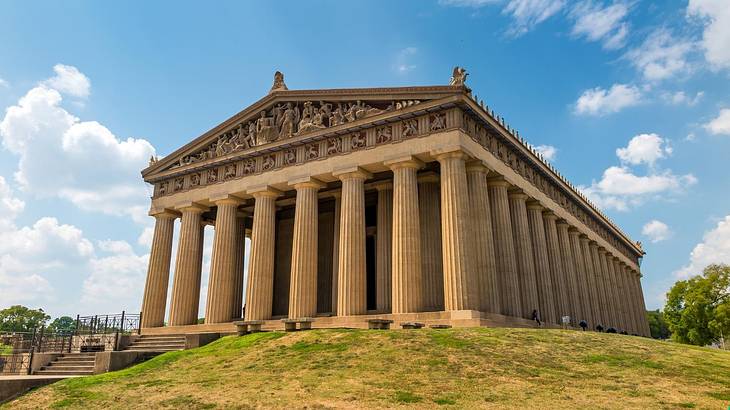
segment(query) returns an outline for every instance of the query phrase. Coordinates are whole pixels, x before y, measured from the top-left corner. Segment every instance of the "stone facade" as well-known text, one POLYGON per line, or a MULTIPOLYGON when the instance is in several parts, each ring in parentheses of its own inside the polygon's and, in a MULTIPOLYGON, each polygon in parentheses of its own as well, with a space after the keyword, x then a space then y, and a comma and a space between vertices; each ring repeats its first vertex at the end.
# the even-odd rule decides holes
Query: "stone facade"
POLYGON ((535 314, 549 326, 588 324, 649 336, 638 267, 644 252, 543 159, 499 117, 475 99, 464 82, 467 72, 457 67, 448 86, 298 91, 288 89, 280 72, 269 95, 163 159, 153 159, 141 175, 155 187, 150 214, 157 218, 143 303, 142 325, 146 332, 163 331, 175 219, 180 219, 180 231, 167 330, 230 329, 233 319, 264 320, 269 328, 284 327, 274 319, 316 317, 314 326, 367 326, 365 319, 376 316, 462 325, 529 326, 535 314), (197 325, 204 225, 215 225, 204 325, 197 325), (243 261, 244 234, 251 240, 249 261, 243 261))

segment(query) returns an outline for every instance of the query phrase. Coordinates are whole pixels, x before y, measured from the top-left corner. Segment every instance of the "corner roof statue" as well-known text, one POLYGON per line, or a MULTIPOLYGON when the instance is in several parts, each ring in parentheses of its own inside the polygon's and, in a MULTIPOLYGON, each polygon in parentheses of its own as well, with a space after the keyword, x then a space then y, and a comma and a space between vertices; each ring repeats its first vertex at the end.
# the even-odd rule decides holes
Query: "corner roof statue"
POLYGON ((233 320, 243 317, 249 325, 270 329, 282 329, 281 317, 308 327, 314 319, 316 327, 367 327, 370 314, 399 323, 414 320, 428 325, 479 326, 529 326, 535 310, 548 326, 560 327, 562 317, 569 317, 569 326, 612 327, 648 336, 640 284, 640 259, 645 252, 585 197, 495 112, 474 97, 466 84, 467 70, 456 66, 448 85, 340 89, 288 90, 282 72, 276 71, 270 93, 162 159, 152 158, 141 176, 154 187, 150 214, 157 218, 142 309, 142 332, 153 333, 165 323, 173 226, 179 218, 181 229, 169 308, 169 333, 189 330, 188 326, 203 326, 195 331, 236 332, 233 320), (204 325, 197 325, 203 238, 211 231, 200 229, 201 223, 215 226, 204 325), (251 237, 247 285, 243 273, 243 235, 251 237), (380 234, 389 240, 369 242, 380 234))

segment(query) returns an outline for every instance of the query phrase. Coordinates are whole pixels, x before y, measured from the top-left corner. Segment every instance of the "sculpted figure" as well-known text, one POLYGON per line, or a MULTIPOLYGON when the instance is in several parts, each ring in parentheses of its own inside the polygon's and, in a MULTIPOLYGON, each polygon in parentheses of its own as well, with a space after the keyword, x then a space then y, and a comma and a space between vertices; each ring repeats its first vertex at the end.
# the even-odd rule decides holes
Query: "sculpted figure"
POLYGON ((367 144, 365 135, 362 133, 357 133, 352 135, 351 140, 351 145, 353 149, 364 148, 367 144))
POLYGON ((308 101, 304 103, 304 107, 302 111, 301 119, 299 122, 299 130, 297 135, 299 135, 325 128, 322 120, 321 113, 313 107, 312 103, 308 101))
POLYGON ((227 165, 225 169, 224 175, 224 179, 230 179, 235 177, 236 173, 236 169, 235 165, 227 165))
POLYGON ((431 127, 430 125, 431 131, 436 131, 445 128, 445 116, 441 114, 437 114, 432 117, 431 127))
POLYGON ((453 85, 460 86, 465 85, 466 77, 467 79, 468 74, 464 68, 456 66, 454 67, 452 76, 450 80, 449 85, 453 85))
POLYGON ((287 103, 286 108, 282 115, 281 123, 279 125, 280 131, 279 138, 286 138, 290 137, 294 134, 295 130, 295 126, 299 120, 299 114, 298 107, 292 107, 292 103, 287 103))
POLYGON ((288 165, 289 164, 296 162, 296 153, 294 149, 289 149, 291 150, 286 150, 284 153, 284 163, 288 165))
POLYGON ((244 164, 243 170, 243 174, 246 175, 251 174, 255 172, 255 161, 252 159, 248 159, 244 164))
POLYGON ((390 142, 392 139, 392 130, 390 126, 380 128, 377 130, 376 141, 379 144, 390 142))
POLYGON ((403 130, 402 135, 405 137, 416 135, 418 134, 418 125, 417 120, 413 119, 409 120, 407 120, 403 122, 403 130))
POLYGON ((253 146, 258 145, 257 138, 257 129, 256 124, 253 120, 248 123, 248 132, 247 137, 246 137, 250 144, 250 146, 253 146))
MULTIPOLYGON (((320 101, 320 106, 319 111, 323 119, 327 119, 328 122, 331 117, 332 109, 332 104, 323 102, 324 101, 320 101)), ((331 125, 331 123, 328 124, 331 125)))
POLYGON ((174 191, 178 191, 183 189, 184 179, 185 178, 176 178, 174 184, 174 191))
POLYGON ((345 115, 346 119, 351 122, 356 120, 357 118, 357 113, 359 109, 360 111, 359 101, 355 102, 357 103, 352 103, 348 109, 345 115))
POLYGON ((164 182, 160 184, 159 189, 158 191, 159 195, 165 195, 167 192, 167 182, 164 182))
POLYGON ((342 124, 346 122, 344 111, 342 106, 339 102, 337 108, 333 112, 329 120, 330 126, 334 126, 342 124))
POLYGON ((200 183, 200 175, 199 173, 195 173, 190 176, 190 185, 193 186, 198 186, 200 183))
POLYGON ((327 155, 332 155, 341 152, 341 148, 342 142, 340 138, 332 138, 328 140, 327 145, 327 155))
POLYGON ((271 89, 270 92, 284 90, 289 90, 284 82, 284 75, 280 71, 276 71, 274 75, 274 81, 271 89))
POLYGON ((266 170, 272 168, 275 164, 275 160, 273 155, 269 155, 265 157, 264 158, 262 166, 264 170, 266 170))
POLYGON ((218 170, 216 169, 210 169, 208 172, 208 174, 207 179, 208 183, 213 183, 217 182, 218 178, 218 170))
POLYGON ((307 159, 314 159, 318 157, 319 157, 319 146, 316 144, 312 144, 314 145, 309 145, 307 149, 307 159))
POLYGON ((260 111, 260 117, 256 123, 256 128, 257 142, 261 144, 275 141, 278 137, 275 123, 273 117, 266 117, 266 111, 260 111))

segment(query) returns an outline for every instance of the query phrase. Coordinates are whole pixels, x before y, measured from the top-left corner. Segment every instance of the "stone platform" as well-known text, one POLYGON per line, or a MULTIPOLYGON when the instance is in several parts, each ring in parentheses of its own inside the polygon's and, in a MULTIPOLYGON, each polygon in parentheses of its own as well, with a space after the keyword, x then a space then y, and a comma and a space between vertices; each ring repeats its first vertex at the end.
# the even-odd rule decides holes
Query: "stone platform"
MULTIPOLYGON (((368 329, 368 319, 383 319, 394 320, 392 329, 399 329, 402 322, 418 322, 423 323, 427 326, 436 325, 450 325, 454 327, 504 327, 537 328, 536 323, 531 320, 470 310, 448 311, 409 313, 401 314, 381 314, 373 312, 365 315, 349 316, 317 316, 311 327, 316 329, 331 328, 349 328, 368 329)), ((142 335, 182 334, 209 333, 232 334, 236 333, 236 326, 230 321, 229 323, 191 325, 185 326, 171 326, 152 328, 142 328, 142 335)), ((264 321, 261 329, 270 331, 277 330, 284 330, 284 323, 279 318, 264 321)), ((544 328, 559 328, 559 325, 542 323, 544 328)))

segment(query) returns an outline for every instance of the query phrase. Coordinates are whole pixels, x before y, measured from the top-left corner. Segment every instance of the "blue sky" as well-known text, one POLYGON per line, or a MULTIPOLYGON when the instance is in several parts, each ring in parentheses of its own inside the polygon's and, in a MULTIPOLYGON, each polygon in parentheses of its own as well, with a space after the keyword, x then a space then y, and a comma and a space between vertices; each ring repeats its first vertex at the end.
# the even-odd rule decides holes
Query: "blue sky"
POLYGON ((664 293, 675 280, 699 273, 708 262, 730 262, 730 196, 727 167, 730 150, 730 7, 727 0, 666 1, 446 0, 390 2, 217 2, 211 5, 189 2, 6 2, 0 8, 0 306, 17 303, 44 308, 53 315, 138 310, 146 269, 152 221, 145 216, 150 192, 138 174, 151 154, 165 155, 267 94, 274 70, 284 71, 289 89, 447 84, 453 65, 466 66, 473 91, 531 142, 544 150, 561 172, 582 189, 634 239, 644 242, 643 282, 648 308, 661 307, 664 293))

